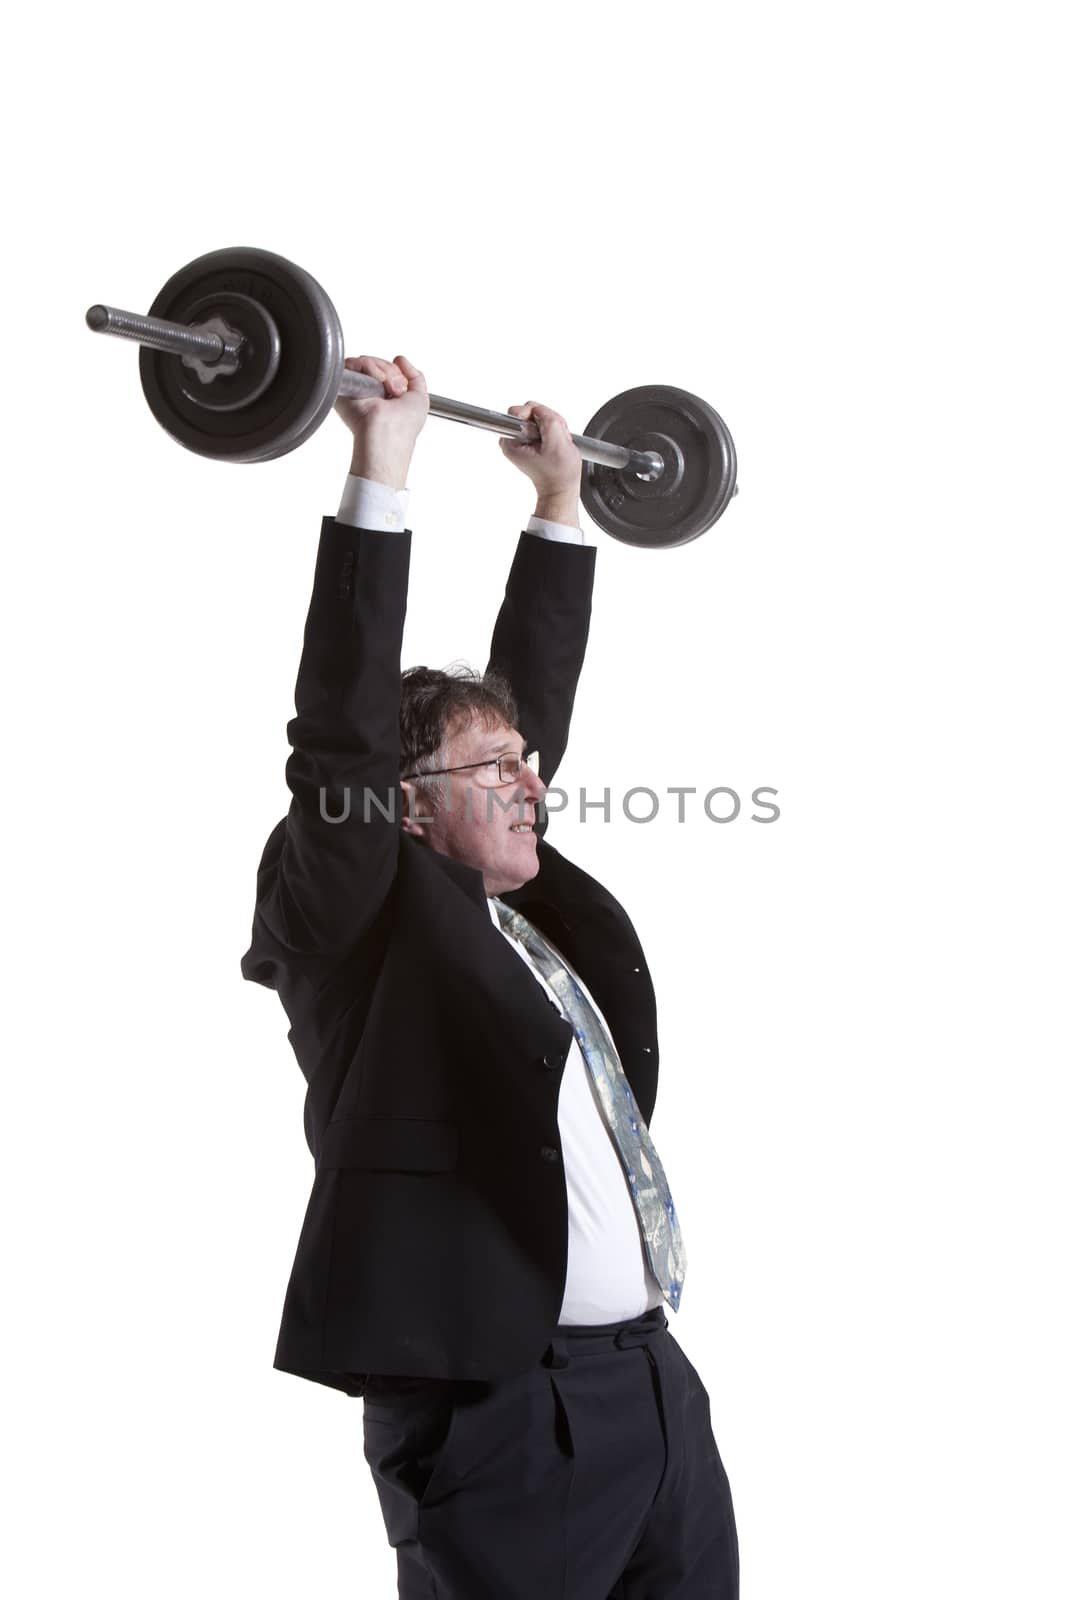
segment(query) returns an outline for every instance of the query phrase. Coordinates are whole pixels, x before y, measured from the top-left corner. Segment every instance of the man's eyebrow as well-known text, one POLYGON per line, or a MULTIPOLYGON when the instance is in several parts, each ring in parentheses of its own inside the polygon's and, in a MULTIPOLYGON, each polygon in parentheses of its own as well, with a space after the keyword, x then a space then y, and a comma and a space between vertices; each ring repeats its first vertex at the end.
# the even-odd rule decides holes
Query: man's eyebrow
MULTIPOLYGON (((503 753, 510 749, 510 742, 507 738, 494 742, 482 751, 483 758, 503 753)), ((521 755, 526 755, 529 747, 525 739, 521 744, 521 755)))

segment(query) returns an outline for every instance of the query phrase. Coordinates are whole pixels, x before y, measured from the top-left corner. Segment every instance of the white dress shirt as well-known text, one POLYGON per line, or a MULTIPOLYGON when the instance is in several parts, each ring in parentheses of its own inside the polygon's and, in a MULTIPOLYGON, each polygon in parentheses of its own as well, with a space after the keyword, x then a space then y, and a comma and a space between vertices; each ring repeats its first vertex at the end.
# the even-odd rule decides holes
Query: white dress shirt
MULTIPOLYGON (((400 532, 405 530, 409 499, 409 489, 396 490, 372 480, 350 474, 347 478, 337 518, 342 523, 378 531, 400 532)), ((527 523, 527 532, 550 540, 594 546, 595 538, 586 534, 582 528, 554 522, 532 516, 527 523)))
MULTIPOLYGON (((558 1122, 567 1191, 569 1222, 568 1256, 564 1295, 559 1320, 563 1324, 602 1324, 633 1318, 663 1302, 663 1292, 647 1266, 638 1220, 628 1182, 577 1041, 574 1036, 564 1065, 558 1108, 558 1122)), ((492 898, 488 903, 493 924, 527 965, 557 1010, 562 1013, 561 1004, 522 943, 504 931, 492 898)), ((594 1000, 570 966, 565 964, 610 1036, 607 1024, 594 1000)))
MULTIPOLYGON (((558 1119, 568 1203, 569 1225, 567 1271, 559 1323, 595 1325, 630 1319, 664 1302, 663 1292, 647 1267, 640 1229, 626 1177, 577 1042, 573 1038, 563 1071, 559 1097, 558 1119)), ((342 523, 377 531, 404 532, 410 491, 395 489, 349 474, 337 516, 342 523)), ((527 523, 527 533, 554 541, 593 545, 595 541, 581 528, 533 517, 527 523)), ((504 933, 492 900, 488 908, 495 927, 528 966, 555 1007, 560 1010, 559 1002, 520 942, 504 933)), ((589 1002, 606 1025, 591 996, 584 990, 589 1002)))

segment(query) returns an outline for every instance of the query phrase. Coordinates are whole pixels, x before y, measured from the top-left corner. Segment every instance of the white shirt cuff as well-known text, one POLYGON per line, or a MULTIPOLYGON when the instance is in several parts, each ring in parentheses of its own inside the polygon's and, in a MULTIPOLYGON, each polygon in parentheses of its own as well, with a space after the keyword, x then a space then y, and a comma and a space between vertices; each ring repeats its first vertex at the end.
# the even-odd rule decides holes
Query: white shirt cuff
POLYGON ((596 543, 595 538, 586 534, 582 528, 550 521, 532 515, 528 520, 526 532, 548 540, 592 546, 596 543))
POLYGON ((337 517, 339 522, 365 529, 377 531, 405 531, 410 491, 406 489, 397 490, 369 479, 348 474, 337 517))

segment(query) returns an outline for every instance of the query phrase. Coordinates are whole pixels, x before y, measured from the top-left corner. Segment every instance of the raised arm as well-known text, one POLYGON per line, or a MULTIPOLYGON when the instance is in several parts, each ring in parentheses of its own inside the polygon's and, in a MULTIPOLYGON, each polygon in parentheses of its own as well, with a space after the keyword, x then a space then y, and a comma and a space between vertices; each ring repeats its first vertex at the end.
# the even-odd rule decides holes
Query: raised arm
MULTIPOLYGON (((292 751, 285 770, 292 799, 287 816, 272 833, 260 864, 252 946, 243 960, 244 975, 262 982, 274 982, 277 963, 292 957, 337 957, 360 939, 376 916, 392 885, 398 852, 400 660, 409 566, 410 534, 399 527, 362 528, 328 517, 323 524, 295 694, 296 714, 287 729, 292 751)), ((414 443, 427 414, 428 398, 423 376, 402 357, 395 363, 356 357, 347 364, 385 382, 387 397, 338 403, 338 410, 353 433, 352 476, 364 481, 375 506, 404 487, 414 443)))
POLYGON ((510 414, 535 421, 542 438, 530 444, 506 438, 499 441, 504 454, 531 479, 537 493, 534 517, 547 525, 542 533, 524 533, 520 539, 493 634, 489 667, 504 674, 513 688, 520 717, 520 730, 528 745, 540 751, 540 773, 547 785, 553 780, 565 750, 577 684, 584 659, 590 620, 596 550, 583 544, 578 515, 581 462, 563 418, 549 408, 531 402, 510 408, 510 414), (557 536, 571 529, 571 540, 557 536))

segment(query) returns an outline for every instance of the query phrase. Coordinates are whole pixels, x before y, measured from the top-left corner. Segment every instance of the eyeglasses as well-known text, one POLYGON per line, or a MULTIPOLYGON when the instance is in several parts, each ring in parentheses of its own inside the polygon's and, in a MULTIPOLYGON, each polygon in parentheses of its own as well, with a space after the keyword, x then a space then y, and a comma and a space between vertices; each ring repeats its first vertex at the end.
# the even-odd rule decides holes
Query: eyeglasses
POLYGON ((514 783, 519 779, 524 765, 537 776, 539 769, 539 751, 528 751, 523 756, 512 753, 506 753, 489 760, 446 769, 437 769, 406 774, 406 779, 443 775, 482 768, 495 769, 497 776, 485 780, 487 786, 498 786, 514 783))

